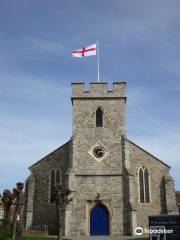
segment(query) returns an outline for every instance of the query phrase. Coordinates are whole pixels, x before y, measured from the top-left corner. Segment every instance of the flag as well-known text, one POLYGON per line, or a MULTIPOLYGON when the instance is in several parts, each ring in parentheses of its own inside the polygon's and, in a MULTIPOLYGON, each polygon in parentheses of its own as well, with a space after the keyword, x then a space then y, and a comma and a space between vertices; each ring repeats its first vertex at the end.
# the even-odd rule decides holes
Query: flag
POLYGON ((72 55, 75 57, 79 57, 79 58, 83 57, 96 55, 96 51, 97 47, 96 44, 93 44, 89 46, 84 48, 79 49, 72 51, 72 55))

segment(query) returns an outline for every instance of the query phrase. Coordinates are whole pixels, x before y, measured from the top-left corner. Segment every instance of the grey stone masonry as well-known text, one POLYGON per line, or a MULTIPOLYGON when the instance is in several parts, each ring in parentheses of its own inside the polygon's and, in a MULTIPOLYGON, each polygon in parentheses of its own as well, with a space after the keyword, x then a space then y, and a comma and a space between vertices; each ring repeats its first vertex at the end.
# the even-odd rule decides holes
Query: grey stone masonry
MULTIPOLYGON (((66 187, 67 183, 67 178, 66 173, 70 163, 69 157, 71 146, 71 140, 65 144, 48 155, 30 167, 31 174, 27 181, 27 203, 25 207, 27 209, 25 214, 26 222, 26 229, 34 229, 43 230, 47 228, 50 234, 57 234, 57 220, 55 204, 51 203, 50 199, 51 195, 51 174, 54 169, 58 169, 61 174, 60 181, 63 187, 66 187)), ((64 235, 64 223, 65 219, 64 215, 65 213, 63 209, 62 224, 62 230, 64 235)))
POLYGON ((170 174, 168 173, 164 175, 165 184, 166 196, 167 213, 170 214, 174 214, 178 213, 178 209, 176 204, 176 200, 175 187, 174 181, 170 174))
POLYGON ((71 140, 34 164, 30 168, 31 174, 26 183, 26 194, 25 215, 26 229, 30 229, 34 226, 42 229, 46 228, 50 234, 57 234, 57 214, 55 206, 51 200, 51 191, 54 181, 55 173, 60 173, 61 183, 62 187, 72 191, 68 197, 70 201, 66 201, 62 206, 61 227, 62 234, 72 239, 95 239, 90 237, 91 224, 94 220, 91 214, 96 206, 106 210, 106 216, 108 224, 109 239, 125 239, 125 236, 134 236, 136 227, 148 228, 148 215, 171 214, 179 213, 177 211, 175 196, 174 182, 170 174, 170 166, 169 166, 127 138, 126 133, 126 119, 125 115, 126 99, 126 82, 114 82, 111 91, 108 88, 108 84, 104 82, 95 82, 90 84, 89 91, 85 90, 85 83, 72 83, 72 95, 71 97, 73 110, 72 131, 72 135, 71 140), (97 124, 99 118, 101 124, 97 124), (97 112, 100 111, 100 118, 97 112))
POLYGON ((130 160, 130 146, 129 142, 126 138, 126 136, 122 136, 122 142, 124 150, 124 157, 123 155, 124 163, 124 178, 123 176, 124 181, 123 185, 124 191, 124 214, 126 217, 124 220, 124 232, 127 234, 131 235, 135 235, 135 229, 137 226, 137 224, 136 207, 134 187, 135 176, 131 168, 131 164, 133 164, 130 160))
POLYGON ((126 83, 114 83, 113 86, 114 90, 111 92, 107 92, 107 83, 91 83, 90 85, 91 87, 89 92, 84 92, 84 84, 77 83, 73 83, 72 86, 73 115, 73 168, 76 174, 81 174, 85 175, 92 174, 104 175, 109 174, 122 174, 122 163, 120 154, 121 150, 121 134, 125 134, 125 99, 126 101, 125 92, 126 83), (106 158, 99 164, 87 153, 97 142, 101 142, 109 150, 111 150, 111 154, 106 158), (104 113, 103 116, 103 127, 99 128, 96 128, 95 124, 95 116, 96 110, 99 106, 102 107, 104 113))
POLYGON ((126 98, 126 82, 114 82, 113 85, 113 91, 108 91, 108 87, 107 83, 103 82, 98 82, 100 83, 90 83, 90 91, 85 91, 85 88, 84 83, 72 83, 72 99, 81 98, 120 98, 118 97, 126 98))
POLYGON ((136 209, 137 226, 144 228, 148 228, 148 216, 152 215, 165 214, 174 213, 172 214, 178 213, 176 207, 175 196, 174 183, 169 173, 170 167, 166 164, 131 141, 129 140, 129 147, 130 169, 132 174, 134 175, 133 180, 133 187, 135 204, 134 209, 136 209), (150 203, 141 203, 140 198, 139 179, 138 172, 141 167, 147 167, 149 174, 149 181, 150 203))
POLYGON ((26 230, 30 229, 32 225, 33 219, 33 209, 34 201, 33 203, 34 197, 35 180, 35 179, 32 173, 27 180, 26 183, 26 192, 28 188, 27 197, 26 211, 25 215, 26 213, 25 226, 26 230))
POLYGON ((96 197, 99 196, 99 201, 108 208, 110 215, 110 235, 123 235, 123 200, 122 177, 123 173, 122 168, 122 154, 121 135, 125 133, 125 109, 126 95, 125 91, 126 85, 124 82, 117 82, 113 84, 113 91, 108 91, 106 83, 100 83, 90 83, 90 91, 84 91, 84 83, 72 83, 73 122, 73 150, 72 167, 74 175, 69 176, 69 181, 73 183, 70 189, 74 188, 76 194, 70 207, 68 207, 67 218, 70 222, 67 234, 66 235, 72 236, 81 235, 89 235, 90 227, 89 223, 90 219, 89 213, 96 203, 96 197), (96 144, 101 144, 108 152, 107 156, 99 163, 89 152, 96 144), (103 127, 96 127, 96 111, 100 107, 103 112, 103 127))

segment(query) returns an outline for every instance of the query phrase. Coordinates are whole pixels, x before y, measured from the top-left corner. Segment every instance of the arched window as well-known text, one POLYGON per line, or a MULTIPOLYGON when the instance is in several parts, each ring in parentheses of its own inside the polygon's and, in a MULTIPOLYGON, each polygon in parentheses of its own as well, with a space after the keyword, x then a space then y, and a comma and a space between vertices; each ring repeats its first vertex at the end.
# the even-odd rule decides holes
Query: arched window
POLYGON ((51 173, 51 184, 50 199, 51 204, 52 202, 52 197, 53 191, 53 187, 56 186, 56 185, 61 183, 61 174, 60 170, 53 169, 51 173))
POLYGON ((52 200, 53 188, 55 185, 55 170, 52 170, 51 175, 51 186, 50 197, 50 201, 52 204, 52 200))
POLYGON ((60 184, 60 171, 58 169, 56 172, 56 184, 60 184))
POLYGON ((140 203, 148 203, 150 202, 149 189, 149 174, 147 169, 143 167, 144 168, 140 168, 139 173, 139 186, 140 194, 139 192, 140 196, 140 203))
POLYGON ((144 174, 145 188, 145 198, 146 202, 150 202, 149 195, 149 174, 147 169, 144 170, 144 174))
POLYGON ((139 180, 140 194, 140 202, 143 203, 144 201, 144 184, 143 175, 143 171, 141 168, 139 171, 139 180))
POLYGON ((101 107, 97 108, 96 113, 96 127, 102 127, 103 125, 103 112, 101 108, 99 108, 101 107))

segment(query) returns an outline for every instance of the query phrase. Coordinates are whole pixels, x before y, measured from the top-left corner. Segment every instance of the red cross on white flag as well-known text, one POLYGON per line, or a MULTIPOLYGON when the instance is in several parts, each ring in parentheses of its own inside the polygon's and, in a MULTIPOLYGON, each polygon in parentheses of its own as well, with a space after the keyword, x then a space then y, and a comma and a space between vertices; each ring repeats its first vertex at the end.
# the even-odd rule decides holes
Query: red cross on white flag
POLYGON ((100 78, 99 77, 99 44, 97 40, 97 43, 91 45, 84 48, 79 49, 72 51, 72 53, 73 57, 77 57, 79 58, 83 57, 96 55, 97 57, 97 75, 98 83, 100 78))
POLYGON ((79 49, 72 51, 72 55, 75 57, 79 57, 79 58, 87 56, 91 56, 96 55, 96 48, 97 50, 96 44, 93 44, 89 46, 84 48, 79 49))

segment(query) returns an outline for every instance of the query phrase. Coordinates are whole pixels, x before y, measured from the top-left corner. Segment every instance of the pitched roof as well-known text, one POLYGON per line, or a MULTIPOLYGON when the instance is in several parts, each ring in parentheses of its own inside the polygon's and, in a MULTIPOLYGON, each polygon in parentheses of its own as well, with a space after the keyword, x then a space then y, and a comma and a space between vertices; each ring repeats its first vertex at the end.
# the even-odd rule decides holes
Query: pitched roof
POLYGON ((66 145, 70 143, 72 141, 72 137, 70 140, 59 147, 50 153, 48 154, 44 157, 30 166, 29 165, 29 169, 30 169, 35 165, 39 163, 39 162, 43 160, 47 157, 51 155, 62 148, 66 145))
POLYGON ((138 145, 136 144, 132 141, 128 139, 126 139, 126 140, 135 146, 149 155, 154 158, 158 161, 160 162, 169 168, 172 168, 170 166, 158 158, 156 157, 152 154, 147 151, 138 145))

